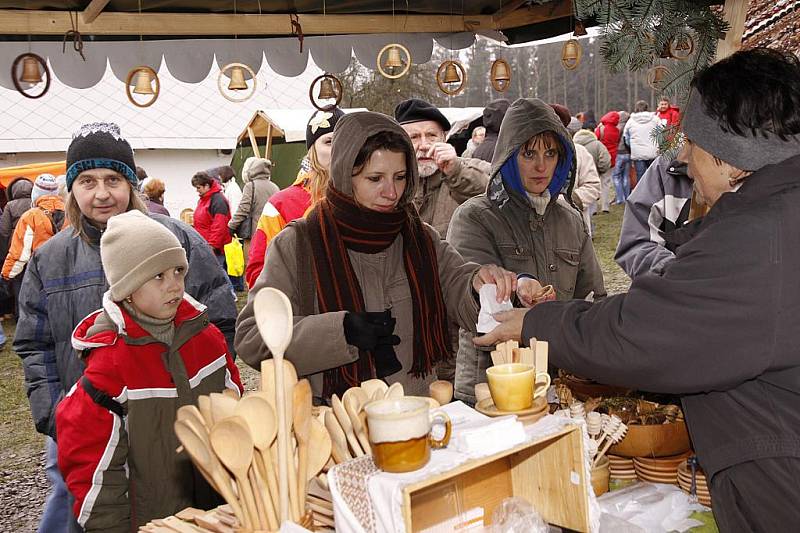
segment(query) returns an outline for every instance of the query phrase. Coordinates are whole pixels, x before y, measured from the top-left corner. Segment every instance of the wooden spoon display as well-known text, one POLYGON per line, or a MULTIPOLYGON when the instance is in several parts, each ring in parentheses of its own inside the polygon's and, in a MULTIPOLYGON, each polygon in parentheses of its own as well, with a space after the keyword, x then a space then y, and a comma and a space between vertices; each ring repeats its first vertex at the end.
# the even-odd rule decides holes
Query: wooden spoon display
POLYGON ((360 388, 364 391, 369 398, 374 398, 376 391, 380 391, 380 399, 382 399, 388 389, 388 385, 382 380, 378 379, 372 379, 364 381, 360 384, 360 388))
POLYGON ((311 420, 312 392, 308 379, 302 379, 294 386, 293 405, 293 425, 298 447, 298 458, 297 481, 298 498, 296 508, 298 518, 304 514, 305 504, 305 497, 307 489, 307 478, 311 420))
POLYGON ((344 462, 352 458, 348 450, 347 440, 344 432, 339 424, 333 411, 327 411, 325 414, 325 426, 330 436, 332 443, 332 453, 334 460, 338 463, 344 462))
MULTIPOLYGON (((370 447, 366 429, 361 420, 360 413, 363 407, 358 394, 349 394, 345 393, 343 400, 344 407, 352 426, 352 430, 365 453, 369 454, 371 449, 370 447)), ((349 390, 358 390, 355 387, 349 390)))
POLYGON ((286 349, 290 344, 293 332, 293 314, 291 303, 284 293, 276 289, 269 287, 260 290, 254 297, 254 312, 258 329, 275 362, 276 369, 275 376, 275 390, 281 393, 275 395, 278 421, 278 455, 281 459, 279 465, 280 511, 281 522, 290 518, 289 489, 289 465, 285 458, 289 457, 290 448, 284 392, 283 358, 286 349))
POLYGON ((218 422, 233 415, 238 401, 230 396, 222 393, 213 393, 209 394, 212 414, 215 422, 218 422))
POLYGON ((358 441, 353 432, 353 427, 349 417, 341 401, 336 394, 333 394, 331 401, 334 413, 339 424, 343 431, 347 441, 355 457, 360 457, 364 455, 364 451, 358 441))
POLYGON ((210 434, 210 440, 212 448, 221 462, 236 478, 239 494, 243 496, 246 512, 250 519, 250 526, 254 528, 267 527, 267 524, 260 524, 258 513, 248 477, 248 472, 252 462, 254 445, 245 421, 235 416, 217 422, 213 427, 210 434))
POLYGON ((207 474, 211 479, 215 489, 231 507, 240 524, 245 525, 245 516, 242 508, 231 487, 230 477, 224 469, 208 445, 199 437, 182 421, 176 421, 174 426, 176 434, 195 465, 199 466, 202 473, 207 474))

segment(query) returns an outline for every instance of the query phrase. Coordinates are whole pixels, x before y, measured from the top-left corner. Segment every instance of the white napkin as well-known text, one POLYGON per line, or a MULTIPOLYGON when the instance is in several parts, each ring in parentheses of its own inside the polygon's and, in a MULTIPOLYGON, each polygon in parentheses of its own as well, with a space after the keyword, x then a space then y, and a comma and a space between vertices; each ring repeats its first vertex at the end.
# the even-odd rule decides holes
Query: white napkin
POLYGON ((493 284, 484 284, 479 291, 479 297, 481 306, 478 317, 477 328, 477 333, 489 333, 500 324, 491 316, 498 312, 512 309, 514 307, 509 299, 499 303, 496 300, 497 295, 496 291, 497 287, 493 284))
POLYGON ((515 414, 486 420, 479 420, 461 425, 458 432, 453 434, 450 445, 454 450, 475 458, 496 453, 520 444, 526 440, 526 434, 523 424, 517 420, 515 414))

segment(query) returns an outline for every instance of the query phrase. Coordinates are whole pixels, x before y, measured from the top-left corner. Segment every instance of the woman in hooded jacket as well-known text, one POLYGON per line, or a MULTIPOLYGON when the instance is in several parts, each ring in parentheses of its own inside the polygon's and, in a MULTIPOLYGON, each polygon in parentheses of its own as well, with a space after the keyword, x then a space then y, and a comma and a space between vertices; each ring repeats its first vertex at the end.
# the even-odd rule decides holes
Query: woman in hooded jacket
POLYGON ((516 275, 494 265, 484 266, 467 262, 429 226, 421 221, 412 203, 418 176, 414 148, 406 132, 391 118, 372 112, 359 112, 343 116, 335 126, 330 167, 331 179, 323 199, 303 218, 295 220, 275 237, 267 250, 265 265, 237 322, 236 345, 247 363, 255 367, 270 355, 257 330, 253 309, 254 296, 264 287, 275 287, 288 295, 295 314, 293 338, 284 355, 295 365, 298 375, 309 377, 317 403, 364 381, 375 377, 402 384, 408 395, 426 395, 435 365, 452 350, 447 334, 451 321, 474 331, 478 311, 477 292, 484 283, 496 283, 499 298, 509 298, 516 286, 516 275))
MULTIPOLYGON (((553 109, 541 100, 523 98, 514 102, 506 114, 501 127, 492 163, 492 172, 487 192, 464 203, 454 212, 447 239, 465 259, 482 264, 495 264, 520 274, 513 304, 518 307, 534 306, 545 285, 552 285, 557 299, 585 298, 592 292, 597 299, 606 295, 602 274, 580 211, 568 202, 575 177, 576 167, 575 148, 571 137, 553 109)), ((486 381, 485 370, 491 364, 490 351, 474 346, 472 332, 462 328, 460 335, 455 384, 455 397, 470 403, 475 403, 474 384, 486 381)))

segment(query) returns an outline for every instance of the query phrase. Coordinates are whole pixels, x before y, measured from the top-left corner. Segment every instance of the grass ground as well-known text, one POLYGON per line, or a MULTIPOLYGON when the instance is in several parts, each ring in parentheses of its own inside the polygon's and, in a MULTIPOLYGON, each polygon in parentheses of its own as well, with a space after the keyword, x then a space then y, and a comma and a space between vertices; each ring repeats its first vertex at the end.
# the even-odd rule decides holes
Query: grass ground
MULTIPOLYGON (((0 519, 0 531, 27 531, 35 529, 44 499, 46 488, 42 468, 43 437, 35 431, 30 414, 25 389, 21 361, 11 349, 15 323, 7 320, 3 324, 8 340, 0 352, 0 444, 0 503, 4 510, 0 519)), ((599 214, 594 217, 595 229, 594 246, 603 271, 607 290, 611 294, 624 292, 630 283, 623 271, 613 262, 623 211, 622 206, 613 206, 609 214, 599 214)), ((247 389, 257 386, 257 373, 238 360, 247 389)), ((246 296, 241 292, 239 299, 239 309, 245 304, 246 296)))

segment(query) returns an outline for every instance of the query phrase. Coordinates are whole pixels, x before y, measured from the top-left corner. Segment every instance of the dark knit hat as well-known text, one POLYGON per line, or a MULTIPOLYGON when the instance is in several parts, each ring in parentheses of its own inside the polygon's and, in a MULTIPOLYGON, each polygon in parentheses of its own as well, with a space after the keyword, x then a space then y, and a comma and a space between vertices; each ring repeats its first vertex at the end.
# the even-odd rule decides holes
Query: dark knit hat
POLYGON ((564 127, 568 127, 572 117, 568 108, 560 104, 551 103, 550 105, 553 109, 558 117, 561 121, 564 127))
POLYGON ((91 123, 84 125, 73 135, 73 139, 67 151, 67 169, 66 180, 67 190, 71 190, 72 185, 77 176, 83 171, 98 168, 109 168, 123 175, 135 188, 138 182, 135 170, 136 166, 131 146, 121 135, 119 126, 113 123, 91 123))
POLYGON ((437 122, 442 128, 446 132, 451 129, 451 125, 447 118, 441 113, 437 107, 425 101, 418 99, 408 99, 398 104, 394 111, 394 116, 398 123, 405 124, 429 120, 437 122))
POLYGON ((336 107, 330 111, 325 111, 319 110, 315 112, 309 120, 306 130, 306 146, 309 150, 317 139, 326 134, 332 132, 337 121, 345 114, 340 108, 336 107))

